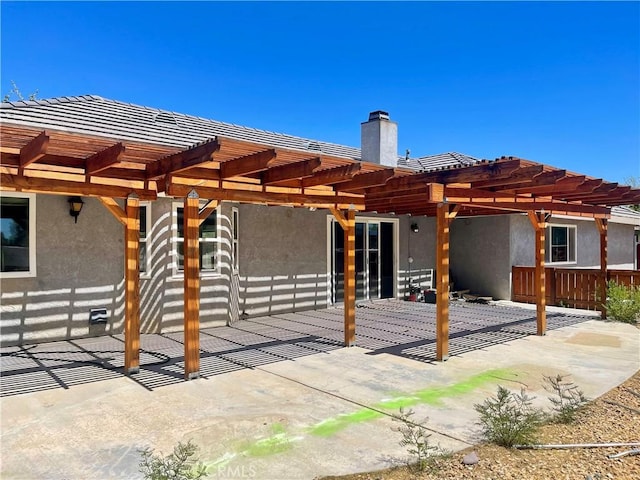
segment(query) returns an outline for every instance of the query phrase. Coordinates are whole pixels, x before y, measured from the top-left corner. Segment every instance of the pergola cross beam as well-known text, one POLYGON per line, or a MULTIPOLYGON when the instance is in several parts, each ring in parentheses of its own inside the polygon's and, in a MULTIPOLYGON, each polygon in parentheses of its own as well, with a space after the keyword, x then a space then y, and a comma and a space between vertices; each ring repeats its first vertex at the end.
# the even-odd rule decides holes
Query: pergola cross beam
POLYGON ((49 144, 50 138, 46 131, 42 131, 40 134, 28 142, 25 146, 20 149, 20 168, 23 169, 35 162, 36 162, 46 155, 47 149, 49 144))
POLYGON ((194 147, 168 156, 146 165, 146 176, 148 180, 156 180, 166 175, 175 174, 190 168, 209 162, 213 161, 213 156, 220 148, 220 144, 216 138, 201 144, 194 147))
POLYGON ((320 157, 313 158, 293 163, 272 167, 261 174, 261 185, 270 185, 288 180, 309 177, 313 175, 314 170, 320 167, 322 162, 320 157))
POLYGON ((220 177, 224 179, 227 178, 255 173, 265 170, 274 162, 277 156, 277 153, 275 149, 269 149, 267 150, 259 151, 245 156, 239 157, 223 162, 220 167, 220 177))
POLYGON ((322 185, 334 185, 334 184, 347 182, 353 179, 356 174, 361 170, 362 166, 360 162, 353 163, 320 171, 316 171, 313 175, 307 178, 303 178, 301 185, 304 188, 322 185))
POLYGON ((117 143, 92 155, 86 159, 85 173, 89 176, 95 175, 119 163, 125 151, 125 146, 121 143, 117 143))

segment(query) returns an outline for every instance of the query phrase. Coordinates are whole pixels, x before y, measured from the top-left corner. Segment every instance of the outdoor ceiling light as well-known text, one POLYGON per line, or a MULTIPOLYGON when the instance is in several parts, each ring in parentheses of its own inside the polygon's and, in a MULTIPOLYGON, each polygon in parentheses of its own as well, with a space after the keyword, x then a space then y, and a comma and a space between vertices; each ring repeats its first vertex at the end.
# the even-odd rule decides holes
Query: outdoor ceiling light
POLYGON ((411 226, 411 231, 415 233, 417 233, 419 232, 419 228, 417 223, 412 223, 411 226))
POLYGON ((76 196, 68 198, 70 206, 69 214, 74 218, 74 223, 77 223, 77 219, 83 207, 84 203, 80 197, 76 196))

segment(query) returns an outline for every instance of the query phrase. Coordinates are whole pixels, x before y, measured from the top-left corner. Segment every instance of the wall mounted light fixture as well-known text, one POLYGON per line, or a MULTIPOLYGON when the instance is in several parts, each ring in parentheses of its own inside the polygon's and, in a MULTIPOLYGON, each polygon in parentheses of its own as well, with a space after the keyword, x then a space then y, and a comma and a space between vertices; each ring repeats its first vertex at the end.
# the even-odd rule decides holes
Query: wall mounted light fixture
POLYGON ((412 223, 411 226, 411 231, 415 233, 417 233, 419 232, 419 228, 417 223, 412 223))
POLYGON ((76 196, 68 198, 70 206, 69 214, 74 218, 74 223, 77 223, 77 219, 83 207, 84 203, 80 197, 76 196))

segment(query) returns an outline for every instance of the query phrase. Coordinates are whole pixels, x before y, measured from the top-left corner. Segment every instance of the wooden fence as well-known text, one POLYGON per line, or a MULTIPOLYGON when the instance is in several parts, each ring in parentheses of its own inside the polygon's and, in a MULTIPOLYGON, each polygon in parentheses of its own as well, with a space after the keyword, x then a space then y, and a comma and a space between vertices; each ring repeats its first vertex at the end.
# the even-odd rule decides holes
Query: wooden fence
MULTIPOLYGON (((594 310, 602 310, 602 302, 599 298, 599 290, 602 280, 603 273, 598 269, 574 269, 545 267, 545 288, 547 305, 553 305, 594 310)), ((528 303, 536 303, 535 288, 535 267, 512 266, 512 301, 528 303)), ((606 275, 606 281, 612 280, 625 285, 640 286, 640 270, 607 270, 606 275)))

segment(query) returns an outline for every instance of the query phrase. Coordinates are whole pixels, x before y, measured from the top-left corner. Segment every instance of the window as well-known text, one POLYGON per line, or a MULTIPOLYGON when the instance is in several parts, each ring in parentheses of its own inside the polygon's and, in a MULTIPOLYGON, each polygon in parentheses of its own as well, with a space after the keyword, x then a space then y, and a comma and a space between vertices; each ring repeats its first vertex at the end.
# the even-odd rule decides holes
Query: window
POLYGON ((2 276, 6 278, 17 277, 30 277, 36 275, 35 254, 35 195, 7 192, 3 192, 0 198, 0 228, 1 246, 0 259, 2 276))
POLYGON ((238 217, 239 216, 238 209, 234 207, 232 210, 232 246, 232 268, 234 272, 238 271, 238 217))
POLYGON ((576 226, 572 226, 550 225, 547 229, 545 241, 546 261, 549 263, 576 263, 576 226))
MULTIPOLYGON (((217 267, 216 263, 217 245, 218 240, 217 235, 217 211, 213 211, 200 225, 199 242, 200 264, 200 269, 204 272, 208 271, 210 272, 215 271, 217 267)), ((184 269, 184 210, 181 205, 176 208, 176 246, 177 268, 181 273, 184 269)))
POLYGON ((139 218, 140 216, 140 231, 139 254, 139 270, 141 274, 149 273, 149 261, 148 242, 147 244, 149 230, 150 230, 151 213, 150 211, 151 207, 150 203, 140 203, 139 218))

